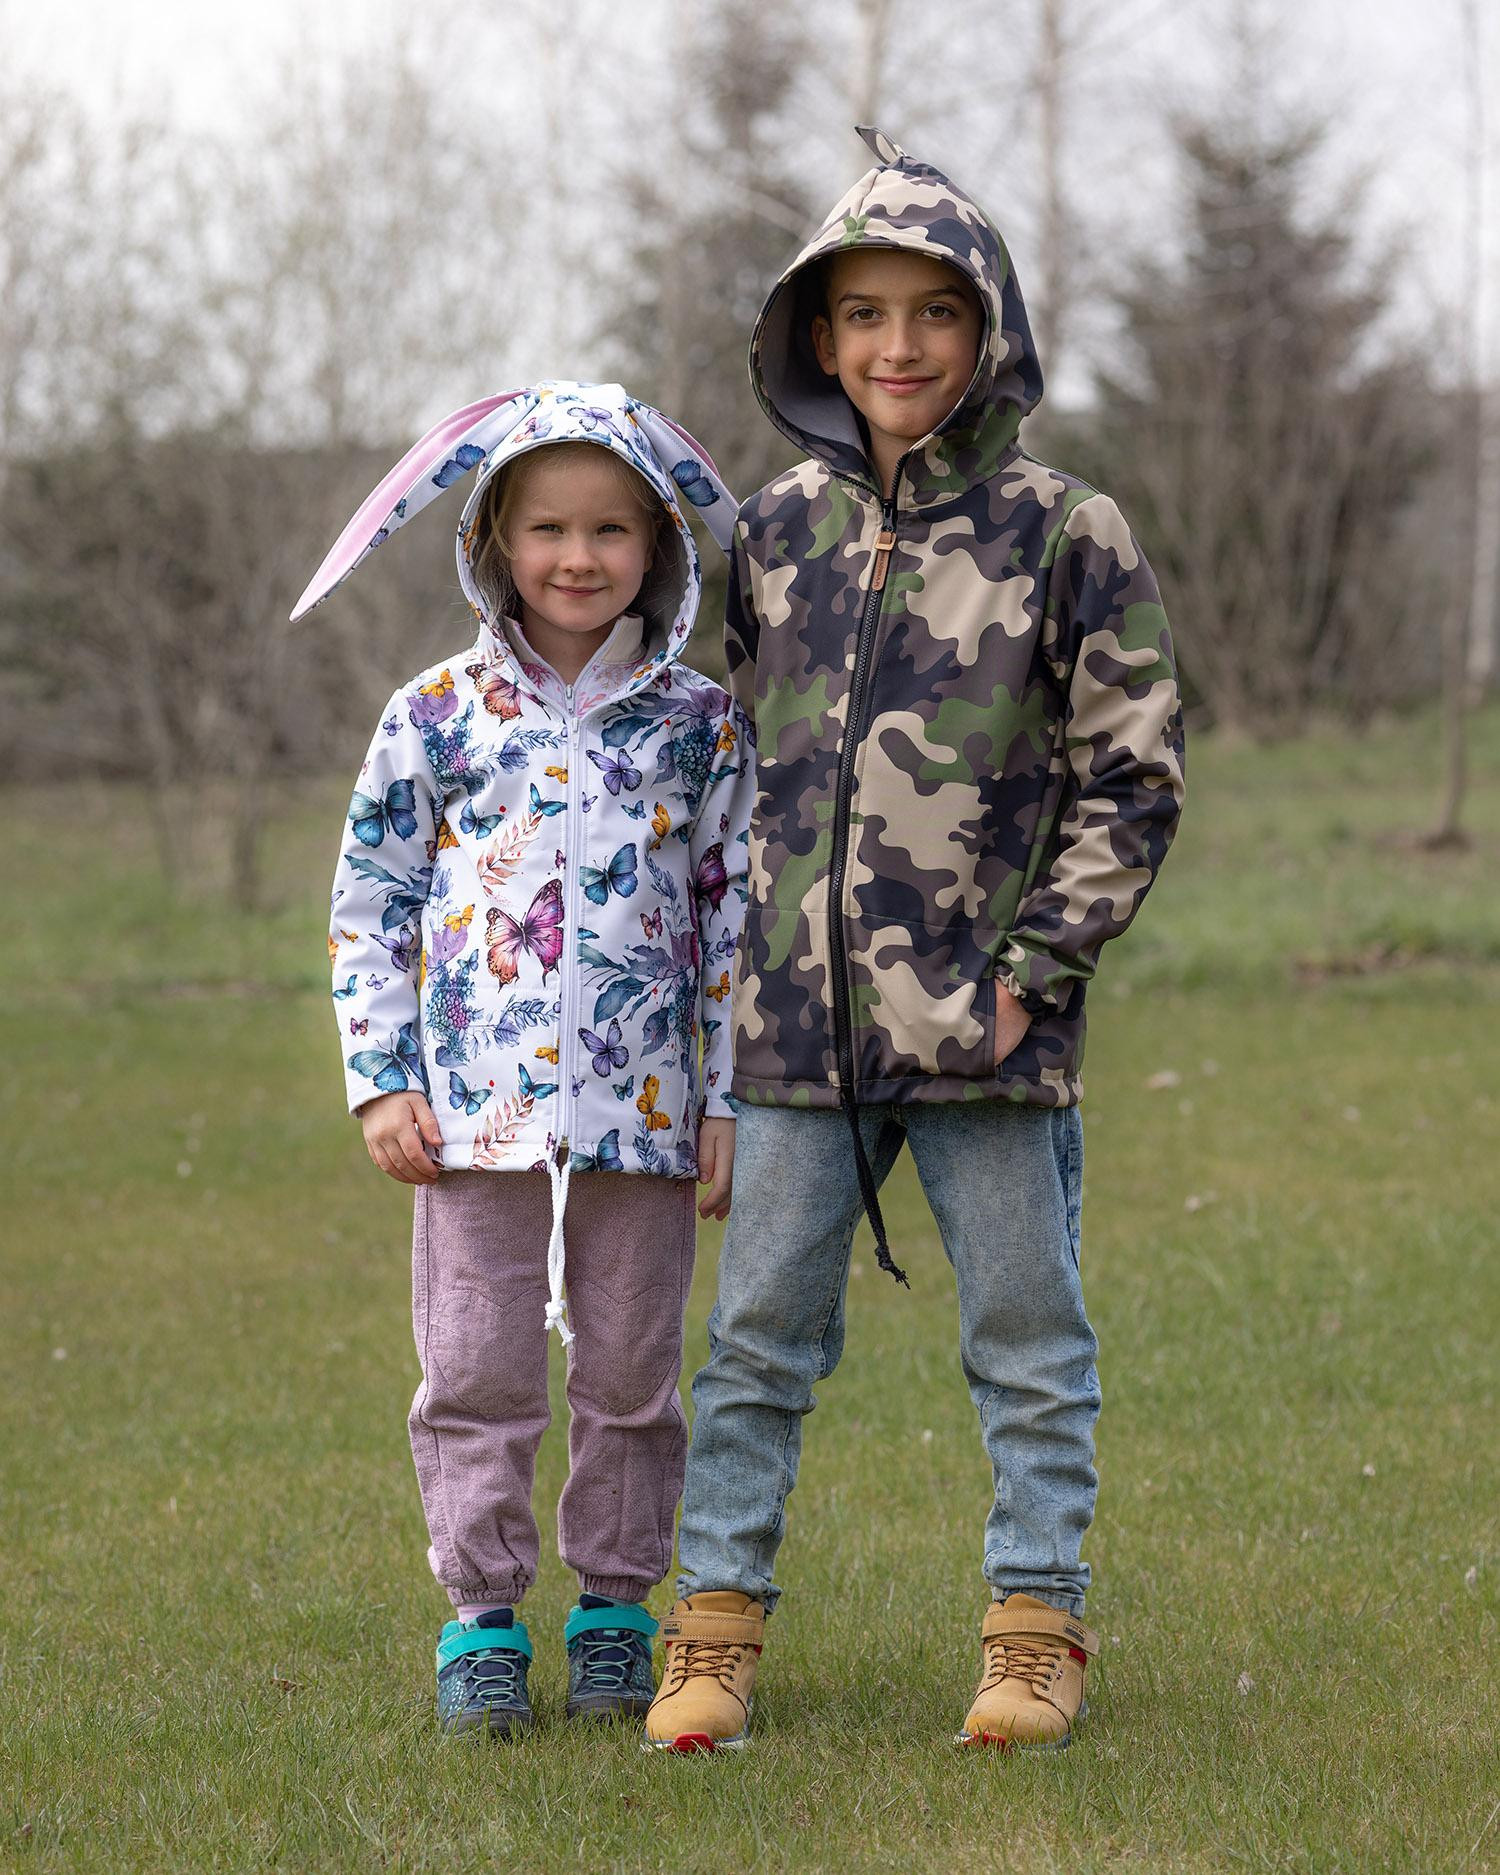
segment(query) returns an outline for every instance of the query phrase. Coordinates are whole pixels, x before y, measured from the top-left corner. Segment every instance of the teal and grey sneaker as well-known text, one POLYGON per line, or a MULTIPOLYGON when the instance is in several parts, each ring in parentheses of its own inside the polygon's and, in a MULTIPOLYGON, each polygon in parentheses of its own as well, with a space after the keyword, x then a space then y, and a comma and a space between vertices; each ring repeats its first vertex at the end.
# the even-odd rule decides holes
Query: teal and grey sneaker
POLYGON ((652 1640, 658 1625, 641 1604, 627 1604, 585 1593, 571 1612, 564 1631, 570 1668, 566 1711, 569 1719, 588 1717, 643 1717, 653 1700, 652 1640))
POLYGON ((452 1619, 443 1628, 437 1648, 437 1710, 441 1731, 451 1735, 483 1730, 492 1736, 506 1737, 527 1731, 535 1723, 526 1685, 533 1650, 526 1629, 509 1607, 487 1611, 470 1623, 452 1619))

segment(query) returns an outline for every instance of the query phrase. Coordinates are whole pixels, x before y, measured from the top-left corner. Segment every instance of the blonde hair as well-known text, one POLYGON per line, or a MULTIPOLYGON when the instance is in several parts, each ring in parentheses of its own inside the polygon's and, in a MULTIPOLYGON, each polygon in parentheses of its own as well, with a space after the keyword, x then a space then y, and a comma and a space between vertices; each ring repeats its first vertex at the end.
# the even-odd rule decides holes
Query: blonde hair
POLYGON ((642 587, 629 609, 642 613, 649 625, 670 626, 682 588, 681 551, 669 511, 643 476, 612 449, 576 438, 531 449, 502 469, 492 480, 473 522, 473 541, 470 557, 474 583, 493 612, 514 614, 517 597, 510 570, 512 549, 509 538, 530 469, 543 454, 555 459, 559 452, 588 450, 594 458, 605 454, 623 494, 636 506, 646 527, 650 543, 650 556, 642 587))

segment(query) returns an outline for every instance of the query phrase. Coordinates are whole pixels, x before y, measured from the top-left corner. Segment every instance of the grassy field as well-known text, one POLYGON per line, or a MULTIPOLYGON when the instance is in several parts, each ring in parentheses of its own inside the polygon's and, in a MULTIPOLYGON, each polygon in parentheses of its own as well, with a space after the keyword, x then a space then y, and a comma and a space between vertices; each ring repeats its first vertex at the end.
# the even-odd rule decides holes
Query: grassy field
MULTIPOLYGON (((976 1670, 986 1469, 957 1365, 954 1306, 932 1226, 906 1168, 892 1181, 887 1215, 915 1290, 898 1295, 857 1248, 847 1360, 821 1391, 782 1561, 788 1592, 766 1648, 754 1749, 735 1761, 652 1760, 627 1735, 563 1730, 561 1624, 574 1590, 554 1558, 529 1603, 543 1728, 516 1748, 445 1747, 430 1721, 431 1647, 445 1608, 429 1577, 403 1419, 416 1374, 408 1324, 408 1195, 374 1175, 344 1114, 322 959, 322 915, 345 780, 281 803, 269 911, 236 921, 210 887, 164 901, 131 793, 87 788, 5 790, 13 972, 0 1346, 7 1381, 0 1466, 0 1868, 48 1870, 1115 1870, 1476 1871, 1500 1869, 1497 1661, 1500 1258, 1500 713, 1479 724, 1471 853, 1437 858, 1405 841, 1431 813, 1432 723, 1260 752, 1196 747, 1190 817, 1161 887, 1098 983, 1089 1065, 1086 1269, 1105 1392, 1091 1618, 1106 1638, 1089 1724, 1065 1759, 1011 1760, 952 1748, 976 1670)), ((716 1235, 704 1232, 688 1358, 701 1355, 716 1235)), ((547 1525, 564 1461, 561 1423, 544 1446, 538 1499, 547 1525)))

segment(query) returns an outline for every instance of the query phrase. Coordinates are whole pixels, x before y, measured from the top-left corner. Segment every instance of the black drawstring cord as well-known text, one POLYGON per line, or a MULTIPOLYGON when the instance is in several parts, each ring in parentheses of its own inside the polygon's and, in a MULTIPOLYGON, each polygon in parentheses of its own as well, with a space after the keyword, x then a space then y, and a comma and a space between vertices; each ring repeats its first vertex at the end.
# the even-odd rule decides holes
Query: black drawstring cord
POLYGON ((875 1237, 876 1255, 878 1266, 903 1286, 910 1287, 906 1273, 893 1261, 888 1244, 873 1173, 866 1154, 860 1128, 858 1107, 851 1094, 845 1093, 841 1102, 853 1136, 857 1172, 863 1204, 875 1237))

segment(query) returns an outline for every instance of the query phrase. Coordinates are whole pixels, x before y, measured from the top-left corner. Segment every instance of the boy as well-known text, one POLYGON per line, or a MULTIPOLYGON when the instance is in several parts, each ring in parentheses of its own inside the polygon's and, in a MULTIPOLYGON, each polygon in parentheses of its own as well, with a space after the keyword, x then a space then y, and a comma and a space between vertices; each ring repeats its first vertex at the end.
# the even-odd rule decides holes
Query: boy
POLYGON ((960 1742, 1066 1747, 1098 1638, 1080 1620, 1090 1573, 1079 1552, 1094 1509, 1095 1339, 1084 1312, 1078 1272, 1084 991, 1102 944, 1126 928, 1166 852, 1182 803, 1181 718, 1169 637, 1152 574, 1112 502, 1024 454, 1016 434, 1042 383, 1005 246, 979 209, 942 175, 862 129, 878 160, 773 290, 752 339, 752 376, 766 414, 811 457, 746 503, 738 520, 727 629, 730 682, 757 726, 760 791, 750 836, 750 893, 734 1005, 738 1191, 724 1242, 708 1363, 699 1375, 665 1676, 646 1723, 649 1743, 674 1750, 742 1745, 805 1412, 841 1353, 849 1247, 862 1203, 893 1277, 876 1191, 907 1141, 958 1281, 961 1355, 995 1477, 983 1567, 993 1600, 981 1628, 983 1675, 960 1742))

